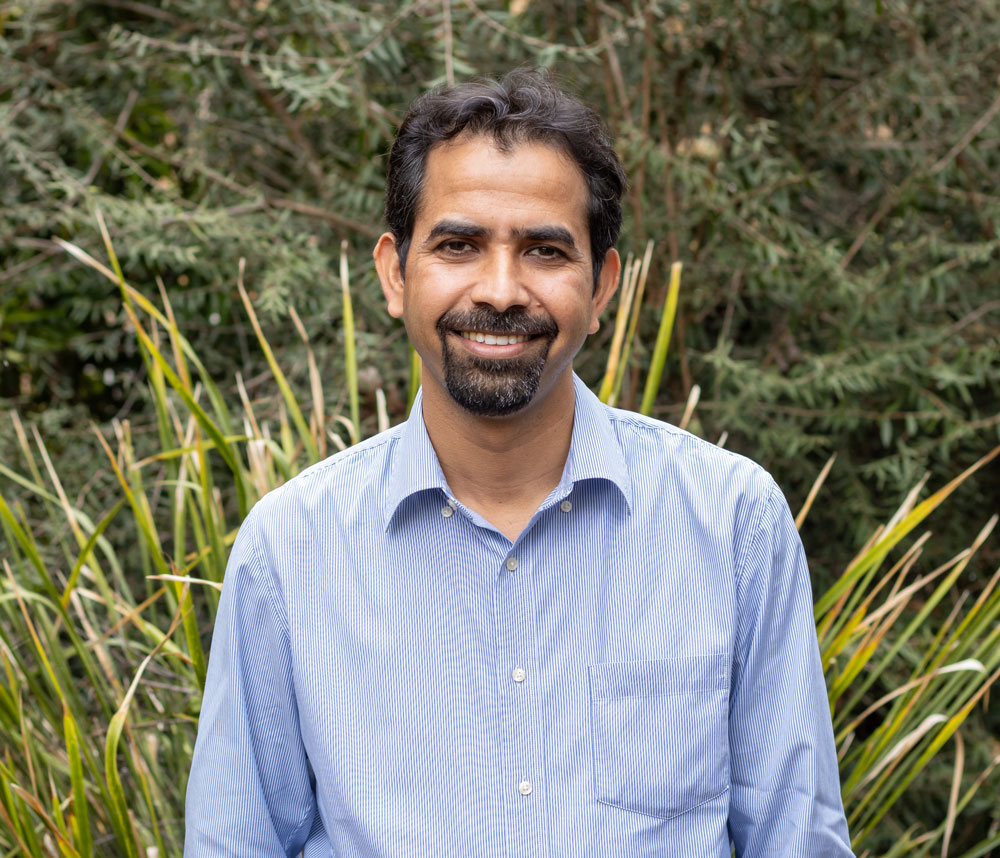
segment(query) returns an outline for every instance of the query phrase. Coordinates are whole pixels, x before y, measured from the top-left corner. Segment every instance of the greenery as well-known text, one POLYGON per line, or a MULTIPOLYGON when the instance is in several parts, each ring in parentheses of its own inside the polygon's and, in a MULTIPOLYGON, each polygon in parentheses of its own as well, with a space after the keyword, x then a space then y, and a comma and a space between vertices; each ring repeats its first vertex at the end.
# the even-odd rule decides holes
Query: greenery
MULTIPOLYGON (((128 421, 114 422, 115 449, 96 431, 121 496, 100 518, 71 503, 39 432, 30 441, 19 420, 14 420, 30 477, 0 465, 0 471, 23 488, 46 510, 47 520, 33 524, 24 510, 0 498, 0 520, 10 551, 0 596, 5 683, 0 689, 0 733, 6 746, 0 814, 7 826, 0 845, 31 856, 145 855, 151 846, 162 856, 179 854, 182 841, 183 779, 193 747, 206 661, 198 618, 213 616, 235 525, 258 497, 320 456, 326 443, 345 444, 329 427, 339 422, 353 438, 357 425, 343 414, 326 415, 323 383, 307 343, 313 397, 304 411, 274 358, 245 289, 241 259, 238 290, 271 368, 282 405, 276 418, 264 420, 241 386, 241 407, 230 407, 179 327, 165 292, 161 308, 125 282, 103 221, 98 215, 111 263, 108 267, 70 242, 60 241, 66 252, 117 284, 149 374, 159 441, 155 455, 139 457, 128 421), (127 574, 128 543, 117 545, 105 535, 110 524, 127 516, 126 530, 139 545, 143 575, 127 574)), ((948 595, 999 520, 994 514, 966 549, 926 575, 913 574, 931 533, 912 539, 915 529, 974 472, 1000 454, 1000 447, 918 504, 919 484, 847 566, 835 585, 817 600, 816 614, 842 768, 844 797, 856 849, 869 852, 885 840, 878 825, 951 737, 958 743, 947 805, 929 831, 894 832, 888 855, 928 855, 940 845, 946 854, 959 815, 971 804, 1000 757, 967 772, 960 729, 1000 675, 1000 570, 969 606, 963 597, 943 621, 934 621, 934 608, 948 595), (872 701, 867 692, 889 678, 892 690, 872 701)), ((603 397, 617 399, 648 273, 649 253, 626 264, 603 397)), ((681 277, 676 265, 664 309, 660 340, 663 352, 681 277)), ((797 519, 801 524, 830 469, 822 473, 797 519)), ((966 852, 971 857, 1000 844, 998 835, 966 852)), ((655 390, 661 379, 654 371, 648 385, 655 390)), ((348 295, 347 265, 343 266, 343 292, 348 295)), ((352 325, 349 300, 342 309, 352 325)))
POLYGON ((991 454, 1000 432, 1000 303, 996 288, 1000 170, 1000 3, 837 0, 651 0, 647 2, 447 0, 352 4, 315 0, 25 0, 0 4, 0 396, 14 419, 0 421, 2 634, 0 846, 10 854, 178 854, 182 796, 216 591, 235 526, 255 498, 311 461, 403 417, 413 387, 404 334, 386 317, 367 255, 379 228, 384 157, 405 104, 429 85, 528 62, 552 67, 607 116, 632 180, 623 250, 634 256, 623 314, 589 343, 577 368, 608 399, 669 419, 763 462, 798 504, 822 471, 826 481, 801 530, 817 579, 818 611, 851 823, 861 854, 961 854, 986 854, 998 841, 997 710, 987 706, 997 665, 996 539, 988 536, 1000 496, 995 464, 966 472, 991 454), (955 474, 967 474, 926 537, 915 529, 932 507, 955 474))

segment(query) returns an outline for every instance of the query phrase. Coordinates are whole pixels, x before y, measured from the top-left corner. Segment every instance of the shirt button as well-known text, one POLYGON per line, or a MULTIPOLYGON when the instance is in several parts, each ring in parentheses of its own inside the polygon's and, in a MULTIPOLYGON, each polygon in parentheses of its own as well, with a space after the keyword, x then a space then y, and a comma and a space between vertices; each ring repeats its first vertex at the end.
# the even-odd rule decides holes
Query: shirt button
POLYGON ((571 512, 572 508, 572 503, 568 500, 563 500, 560 505, 560 509, 565 513, 571 512))
POLYGON ((515 667, 512 672, 512 678, 514 682, 518 683, 522 683, 526 678, 526 674, 524 670, 519 667, 515 667))
POLYGON ((506 568, 510 571, 515 571, 518 567, 518 560, 512 556, 507 559, 506 564, 506 568))
POLYGON ((451 506, 447 505, 441 509, 442 517, 449 518, 454 514, 454 510, 451 506))
POLYGON ((527 796, 531 794, 532 790, 532 786, 530 782, 525 780, 519 784, 518 789, 519 793, 523 796, 527 796))

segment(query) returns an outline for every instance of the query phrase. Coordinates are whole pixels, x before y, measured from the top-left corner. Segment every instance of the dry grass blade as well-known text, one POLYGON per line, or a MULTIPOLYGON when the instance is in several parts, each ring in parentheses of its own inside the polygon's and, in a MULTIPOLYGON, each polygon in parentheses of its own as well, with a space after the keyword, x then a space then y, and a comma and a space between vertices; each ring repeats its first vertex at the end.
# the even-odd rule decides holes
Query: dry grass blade
POLYGON ((699 385, 695 384, 690 390, 681 419, 678 425, 682 429, 686 429, 691 419, 692 419, 700 397, 701 389, 699 385))
POLYGON ((962 661, 936 669, 929 673, 903 684, 880 698, 871 704, 851 721, 844 729, 845 732, 852 732, 867 717, 880 709, 886 704, 915 688, 928 683, 931 678, 951 673, 963 671, 970 671, 985 675, 986 670, 983 664, 976 659, 967 659, 962 661))
POLYGON ((944 714, 934 713, 923 719, 919 726, 907 734, 894 745, 882 758, 861 780, 859 785, 864 786, 879 776, 883 770, 897 762, 905 753, 916 745, 922 737, 939 724, 945 723, 949 720, 944 714))
POLYGON ((795 525, 797 530, 800 530, 820 490, 831 470, 838 454, 833 453, 828 459, 814 482, 801 509, 795 518, 795 525))
POLYGON ((186 585, 193 584, 198 584, 213 588, 220 592, 223 590, 223 583, 184 575, 169 574, 167 575, 150 575, 146 577, 151 580, 164 580, 182 583, 186 585))
POLYGON ((942 858, 947 858, 948 851, 955 822, 959 792, 964 766, 964 746, 960 729, 955 732, 956 750, 956 756, 950 793, 941 853, 942 858))
POLYGON ((79 261, 99 272, 108 279, 117 284, 118 279, 114 272, 105 266, 76 245, 55 235, 52 240, 79 261))
POLYGON ((621 286, 619 292, 620 297, 611 344, 609 350, 605 373, 598 394, 601 401, 607 403, 612 395, 621 357, 627 324, 631 311, 637 279, 639 263, 630 257, 626 261, 621 274, 621 286))
POLYGON ((47 448, 39 434, 37 426, 33 424, 31 428, 34 439, 51 482, 56 491, 59 502, 67 522, 76 540, 79 547, 83 547, 87 540, 78 523, 76 514, 69 501, 61 481, 49 455, 47 448))
POLYGON ((348 252, 349 245, 346 239, 341 242, 340 271, 343 322, 345 345, 345 373, 347 382, 350 413, 351 441, 356 444, 360 439, 360 411, 359 388, 355 325, 354 315, 349 283, 348 252))
POLYGON ((296 329, 306 348, 310 387, 313 408, 310 421, 310 425, 316 444, 319 458, 326 458, 326 445, 324 403, 321 378, 317 363, 306 330, 293 306, 289 305, 288 310, 296 329))
MULTIPOLYGON (((886 614, 897 609, 900 604, 908 603, 914 594, 960 563, 967 560, 971 555, 971 549, 965 549, 957 555, 920 578, 903 588, 898 588, 894 586, 893 590, 879 607, 866 616, 860 627, 867 627, 879 621, 886 614)), ((918 557, 911 554, 906 560, 906 564, 902 574, 898 577, 897 582, 904 580, 907 573, 918 557)), ((878 591, 877 587, 867 599, 871 599, 878 591)), ((888 575, 879 583, 878 588, 883 586, 888 575)), ((923 541, 927 541, 929 534, 924 534, 923 541)))
POLYGON ((170 340, 171 349, 178 374, 184 386, 190 389, 192 382, 182 349, 179 330, 168 293, 161 278, 157 277, 156 281, 161 297, 168 323, 167 329, 170 340))
POLYGON ((375 395, 376 399, 377 426, 380 433, 386 431, 390 428, 390 421, 385 393, 382 388, 378 388, 375 395))
POLYGON ((912 511, 920 494, 926 485, 930 475, 929 473, 925 473, 921 479, 910 489, 903 501, 880 532, 883 535, 890 533, 902 519, 912 511))
POLYGON ((632 304, 628 327, 624 340, 611 391, 607 400, 609 405, 615 406, 620 396, 632 349, 642 305, 654 243, 649 239, 640 267, 633 266, 633 276, 637 276, 637 284, 633 290, 632 304))

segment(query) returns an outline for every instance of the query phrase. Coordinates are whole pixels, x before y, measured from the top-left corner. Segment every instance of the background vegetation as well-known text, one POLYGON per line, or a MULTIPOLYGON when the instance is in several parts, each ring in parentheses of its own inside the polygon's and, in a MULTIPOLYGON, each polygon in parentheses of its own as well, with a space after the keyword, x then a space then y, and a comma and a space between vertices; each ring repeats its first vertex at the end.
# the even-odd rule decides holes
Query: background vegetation
MULTIPOLYGON (((195 586, 196 615, 183 582, 147 576, 178 575, 218 581, 232 529, 255 494, 317 456, 406 413, 410 367, 402 331, 386 318, 368 259, 379 226, 384 157, 405 104, 427 86, 528 62, 550 66, 608 118, 632 179, 623 249, 641 257, 655 239, 618 404, 639 407, 673 260, 685 265, 673 337, 653 414, 677 422, 699 391, 689 428, 765 463, 798 508, 830 454, 838 457, 802 530, 821 594, 928 470, 935 489, 992 450, 1000 436, 1000 299, 996 275, 1000 198, 1000 4, 986 0, 940 4, 839 0, 633 3, 454 0, 345 4, 316 0, 59 0, 0 4, 0 398, 23 419, 0 421, 5 565, 1 600, 7 696, 0 703, 5 780, 46 796, 45 771, 78 827, 84 794, 111 809, 93 827, 126 843, 129 812, 168 855, 179 827, 178 783, 123 810, 99 757, 112 719, 144 658, 154 652, 135 696, 153 729, 133 734, 125 784, 183 782, 198 705, 199 649, 207 643, 214 589, 195 586), (94 215, 100 208, 126 280, 157 304, 127 303, 116 278, 99 275, 82 253, 111 264, 94 215), (241 259, 256 320, 296 395, 279 398, 236 283, 241 259), (345 329, 341 262, 350 262, 354 329, 345 329), (91 677, 62 718, 72 676, 91 677), (68 800, 75 746, 79 751, 80 797, 68 800), (93 419, 111 447, 108 459, 88 425, 93 419), (353 344, 358 373, 345 372, 347 342, 353 344), (26 724, 46 751, 27 753, 26 724), (310 403, 303 425, 296 424, 294 400, 310 403), (31 630, 49 645, 50 675, 31 630), (359 382, 357 420, 352 417, 351 378, 359 382), (166 353, 177 387, 152 355, 166 353)), ((989 584, 1000 558, 995 538, 976 538, 1000 503, 995 466, 972 475, 938 514, 913 573, 922 576, 975 545, 947 590, 914 595, 905 610, 922 619, 910 636, 845 633, 843 672, 893 653, 854 705, 855 713, 929 668, 950 620, 972 647, 960 618, 979 603, 980 641, 996 643, 989 584)), ((939 850, 958 758, 951 742, 882 817, 867 846, 884 852, 915 824, 936 832, 939 850)), ((958 780, 963 797, 1000 751, 998 717, 985 694, 972 707, 958 780)), ((952 855, 998 832, 997 789, 989 782, 970 797, 952 837, 952 855)), ((615 326, 607 324, 577 366, 597 387, 615 326)))

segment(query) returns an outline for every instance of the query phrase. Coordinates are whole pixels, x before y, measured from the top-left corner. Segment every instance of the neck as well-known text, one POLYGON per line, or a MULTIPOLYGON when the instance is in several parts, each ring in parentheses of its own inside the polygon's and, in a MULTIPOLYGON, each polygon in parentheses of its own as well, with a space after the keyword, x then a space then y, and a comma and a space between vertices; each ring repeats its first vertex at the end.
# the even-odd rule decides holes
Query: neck
POLYGON ((428 433, 449 486, 462 504, 476 511, 514 541, 544 499, 559 482, 569 450, 573 425, 575 394, 571 375, 568 371, 546 395, 542 404, 503 418, 487 418, 470 414, 456 405, 445 392, 432 385, 425 386, 423 414, 428 433))

